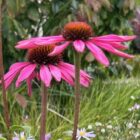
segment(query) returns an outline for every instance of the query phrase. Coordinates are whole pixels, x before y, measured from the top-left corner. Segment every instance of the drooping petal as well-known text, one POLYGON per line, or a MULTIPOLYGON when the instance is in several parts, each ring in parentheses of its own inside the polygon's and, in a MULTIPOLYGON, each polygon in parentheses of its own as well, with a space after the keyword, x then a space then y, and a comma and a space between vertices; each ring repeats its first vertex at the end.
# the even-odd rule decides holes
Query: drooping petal
POLYGON ((5 81, 5 89, 6 89, 10 86, 12 82, 15 78, 17 74, 18 73, 13 73, 12 75, 8 77, 5 81))
POLYGON ((52 79, 52 76, 47 66, 43 65, 42 65, 40 69, 40 77, 43 82, 46 86, 47 87, 49 87, 52 79))
POLYGON ((49 68, 51 73, 56 80, 57 81, 61 81, 61 72, 59 68, 53 65, 49 65, 49 68))
POLYGON ((29 63, 19 62, 21 63, 16 63, 11 66, 9 71, 4 75, 5 85, 6 90, 10 85, 14 79, 23 67, 27 66, 28 64, 29 66, 29 63))
POLYGON ((127 54, 118 50, 114 48, 109 44, 105 43, 102 43, 97 41, 94 43, 98 46, 99 46, 105 50, 119 56, 126 58, 132 58, 135 56, 127 54))
POLYGON ((59 67, 61 71, 62 79, 63 79, 69 84, 72 86, 74 86, 74 82, 72 77, 67 70, 62 68, 63 67, 59 65, 58 67, 59 67))
POLYGON ((36 67, 36 64, 31 64, 27 66, 22 69, 20 73, 16 82, 16 87, 18 87, 22 81, 26 79, 32 74, 36 67))
POLYGON ((6 80, 7 79, 15 73, 18 73, 20 70, 21 69, 27 65, 20 65, 14 68, 9 70, 4 76, 4 80, 6 80))
POLYGON ((69 44, 71 42, 66 42, 63 44, 55 47, 54 50, 47 56, 54 56, 59 54, 63 52, 69 44))
POLYGON ((18 62, 13 64, 12 64, 9 69, 10 70, 15 69, 13 70, 20 68, 18 67, 22 67, 30 64, 29 62, 18 62))
MULTIPOLYGON (((74 79, 75 77, 75 70, 74 65, 69 64, 67 63, 61 62, 59 65, 59 66, 61 69, 62 70, 66 72, 74 79)), ((88 87, 90 83, 90 79, 91 77, 86 73, 82 70, 80 70, 80 84, 86 87, 88 87)))
POLYGON ((119 37, 120 37, 126 41, 131 41, 135 39, 136 37, 136 35, 128 36, 125 35, 125 36, 120 35, 119 37))
POLYGON ((77 40, 73 42, 74 47, 76 50, 77 51, 81 53, 84 51, 85 47, 85 43, 81 40, 77 40))
POLYGON ((34 71, 26 80, 28 89, 28 95, 31 96, 32 94, 32 81, 36 75, 34 71))
POLYGON ((109 45, 110 43, 113 47, 117 49, 122 50, 128 49, 128 47, 120 43, 116 42, 110 42, 109 45))
POLYGON ((136 36, 122 36, 111 34, 110 35, 106 35, 97 37, 94 37, 90 40, 94 41, 105 42, 121 42, 130 41, 136 38, 136 36))
POLYGON ((90 42, 86 42, 86 44, 88 48, 91 52, 95 58, 96 60, 97 58, 97 62, 98 61, 102 64, 106 66, 109 66, 109 61, 105 55, 102 50, 92 43, 90 42))

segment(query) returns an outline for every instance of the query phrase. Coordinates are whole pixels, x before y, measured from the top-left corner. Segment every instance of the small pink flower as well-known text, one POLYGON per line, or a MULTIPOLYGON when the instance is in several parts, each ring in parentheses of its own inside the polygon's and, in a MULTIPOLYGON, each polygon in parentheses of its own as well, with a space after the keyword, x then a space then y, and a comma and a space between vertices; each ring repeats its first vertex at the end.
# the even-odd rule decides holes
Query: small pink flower
MULTIPOLYGON (((47 46, 36 47, 32 49, 28 49, 27 54, 27 62, 19 62, 12 64, 8 72, 4 75, 5 85, 6 90, 17 76, 16 84, 16 88, 17 86, 18 88, 25 79, 28 87, 28 94, 31 95, 32 91, 31 84, 32 86, 32 80, 35 78, 42 81, 46 86, 46 87, 50 87, 51 86, 51 82, 53 78, 58 82, 59 82, 63 79, 65 81, 69 84, 73 86, 74 84, 75 73, 74 75, 75 68, 74 65, 67 63, 62 61, 62 54, 60 54, 53 56, 48 56, 48 54, 52 52, 54 50, 55 46, 53 45, 45 45, 47 46)), ((82 70, 80 72, 80 82, 82 86, 88 87, 90 82, 90 76, 82 70)), ((34 42, 38 41, 40 39, 37 38, 37 39, 33 39, 27 41, 34 43, 32 41, 34 40, 34 42)), ((25 42, 23 41, 20 43, 25 45, 25 42)))
POLYGON ((42 46, 42 45, 58 43, 61 44, 55 48, 49 55, 52 56, 60 53, 64 51, 70 43, 73 43, 73 45, 76 51, 81 53, 84 52, 85 48, 85 46, 89 49, 97 61, 106 66, 110 65, 109 64, 109 61, 102 50, 102 49, 119 56, 121 57, 128 58, 132 58, 134 57, 119 50, 123 50, 128 48, 121 43, 123 42, 130 41, 134 39, 135 39, 136 36, 121 36, 112 34, 96 37, 93 36, 92 29, 87 23, 83 22, 71 22, 65 25, 63 30, 62 35, 47 37, 34 38, 31 40, 26 40, 18 43, 16 47, 17 48, 23 49, 34 48, 38 45, 42 46), (37 41, 34 40, 38 39, 37 40, 37 41))

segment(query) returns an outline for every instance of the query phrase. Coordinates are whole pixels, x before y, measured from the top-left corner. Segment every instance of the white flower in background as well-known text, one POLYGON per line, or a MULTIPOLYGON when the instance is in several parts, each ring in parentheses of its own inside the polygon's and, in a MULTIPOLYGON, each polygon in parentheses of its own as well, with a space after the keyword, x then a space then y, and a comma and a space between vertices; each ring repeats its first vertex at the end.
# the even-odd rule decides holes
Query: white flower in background
POLYGON ((135 132, 137 133, 134 133, 134 137, 137 138, 140 136, 140 133, 139 132, 135 132))
MULTIPOLYGON (((86 129, 84 128, 80 129, 77 129, 77 137, 76 135, 77 140, 81 140, 83 138, 87 140, 90 140, 90 138, 95 138, 96 137, 96 133, 95 135, 93 131, 89 132, 86 132, 86 129)), ((67 134, 68 136, 72 136, 73 131, 67 131, 63 133, 67 134)))
POLYGON ((126 125, 129 129, 133 128, 133 124, 130 122, 131 123, 127 123, 126 125))
POLYGON ((2 135, 0 132, 0 137, 1 139, 2 135))
POLYGON ((78 140, 82 139, 80 138, 85 138, 87 140, 91 140, 88 138, 92 138, 96 137, 96 136, 93 131, 90 132, 86 132, 86 129, 84 128, 82 129, 78 129, 77 132, 77 137, 76 135, 77 139, 78 140))
POLYGON ((102 123, 100 122, 96 122, 95 125, 98 126, 102 126, 102 123))
POLYGON ((131 99, 134 100, 135 100, 135 97, 134 96, 130 96, 131 99))
POLYGON ((103 127, 101 130, 101 133, 105 133, 105 129, 103 127))
POLYGON ((112 125, 107 125, 108 130, 109 129, 112 129, 113 128, 112 125))
POLYGON ((92 125, 88 125, 88 129, 92 129, 93 128, 92 125))

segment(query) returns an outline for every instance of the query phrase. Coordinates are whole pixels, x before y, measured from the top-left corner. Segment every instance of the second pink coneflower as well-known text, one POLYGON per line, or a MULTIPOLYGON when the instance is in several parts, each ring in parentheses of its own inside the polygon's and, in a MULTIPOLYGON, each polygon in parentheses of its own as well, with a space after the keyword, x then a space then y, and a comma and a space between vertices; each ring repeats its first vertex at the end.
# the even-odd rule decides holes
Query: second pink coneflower
MULTIPOLYGON (((11 66, 9 70, 5 75, 4 77, 6 89, 7 89, 14 79, 19 75, 16 81, 16 87, 19 87, 24 80, 26 80, 28 87, 28 93, 30 96, 32 92, 31 83, 34 78, 36 78, 44 83, 46 87, 50 87, 52 79, 54 78, 57 82, 60 82, 62 79, 72 86, 74 86, 74 65, 64 62, 63 62, 61 53, 55 56, 48 56, 48 54, 52 52, 54 50, 55 46, 53 45, 48 45, 46 46, 38 47, 33 49, 29 49, 27 53, 27 57, 28 61, 26 62, 18 62, 12 65, 11 66)), ((88 87, 89 85, 90 80, 90 76, 83 71, 81 69, 80 76, 81 76, 80 81, 81 85, 88 87)))

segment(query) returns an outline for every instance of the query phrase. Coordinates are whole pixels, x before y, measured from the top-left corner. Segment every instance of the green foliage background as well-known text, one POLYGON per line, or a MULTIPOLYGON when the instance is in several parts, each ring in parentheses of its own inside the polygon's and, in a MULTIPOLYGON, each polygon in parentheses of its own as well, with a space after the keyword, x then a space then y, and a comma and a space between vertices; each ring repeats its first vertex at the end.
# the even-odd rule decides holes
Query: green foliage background
MULTIPOLYGON (((131 27, 129 21, 133 16, 134 10, 136 5, 136 0, 98 0, 100 1, 94 0, 8 0, 4 1, 3 8, 3 37, 4 59, 5 69, 7 70, 12 63, 16 61, 23 61, 23 56, 25 56, 26 51, 16 50, 14 47, 16 43, 20 40, 35 36, 42 36, 60 34, 65 23, 69 21, 77 20, 84 21, 88 22, 93 27, 94 35, 100 35, 112 33, 121 34, 127 34, 131 35, 133 32, 131 27)), ((69 60, 70 56, 73 56, 70 49, 64 57, 68 61, 73 62, 73 59, 69 60)), ((89 65, 85 60, 82 67, 89 65)), ((84 61, 86 55, 82 57, 84 61)), ((93 65, 93 63, 90 64, 93 65)))

